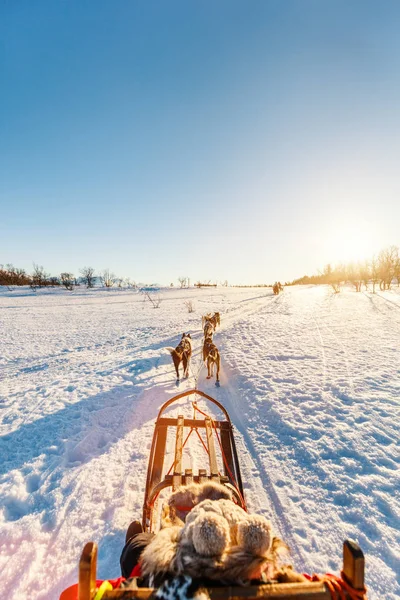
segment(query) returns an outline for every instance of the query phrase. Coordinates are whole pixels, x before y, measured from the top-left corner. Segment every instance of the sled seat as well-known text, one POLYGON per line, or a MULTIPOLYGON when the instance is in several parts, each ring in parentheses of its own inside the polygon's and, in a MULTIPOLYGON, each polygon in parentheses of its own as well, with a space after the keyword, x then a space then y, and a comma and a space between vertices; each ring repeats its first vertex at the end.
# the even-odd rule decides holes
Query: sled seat
MULTIPOLYGON (((207 592, 212 600, 238 600, 242 598, 246 600, 276 599, 283 600, 332 600, 332 595, 327 584, 323 580, 314 582, 290 583, 278 583, 251 585, 245 587, 235 586, 207 587, 207 592)), ((94 542, 89 542, 84 546, 79 565, 79 588, 78 596, 79 600, 94 600, 96 592, 97 546, 94 542)), ((364 586, 364 556, 359 546, 354 542, 346 540, 343 546, 343 563, 342 578, 355 590, 362 590, 364 586)), ((156 590, 152 588, 140 588, 134 585, 134 589, 118 589, 105 592, 101 600, 125 600, 132 599, 145 600, 154 598, 156 590)), ((351 600, 351 596, 347 592, 343 592, 345 600, 351 600)))

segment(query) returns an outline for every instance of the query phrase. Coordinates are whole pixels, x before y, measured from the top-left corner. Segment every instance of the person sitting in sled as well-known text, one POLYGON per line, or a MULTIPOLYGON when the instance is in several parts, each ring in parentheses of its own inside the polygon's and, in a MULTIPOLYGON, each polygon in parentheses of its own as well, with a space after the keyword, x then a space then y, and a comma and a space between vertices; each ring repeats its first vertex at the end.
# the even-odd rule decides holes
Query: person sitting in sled
POLYGON ((184 575, 214 583, 238 584, 255 579, 274 579, 279 571, 279 552, 288 548, 281 540, 273 535, 271 523, 262 515, 250 515, 233 501, 232 493, 227 487, 215 482, 207 482, 203 484, 193 483, 179 488, 172 493, 163 511, 160 530, 157 534, 143 533, 141 525, 137 520, 131 524, 127 532, 126 543, 121 555, 121 572, 124 577, 144 577, 148 581, 159 582, 167 578, 184 575))
MULTIPOLYGON (((125 543, 120 559, 122 577, 105 583, 97 580, 97 587, 108 585, 107 589, 130 586, 133 578, 139 578, 139 585, 160 588, 157 597, 172 595, 170 585, 186 587, 194 595, 200 586, 221 584, 242 585, 252 580, 304 581, 304 577, 279 566, 279 551, 288 549, 281 540, 273 535, 271 523, 262 515, 250 515, 233 501, 232 492, 224 485, 214 482, 207 482, 202 484, 193 483, 179 488, 172 493, 162 513, 160 530, 156 533, 144 533, 140 521, 133 521, 127 531, 125 543)), ((77 600, 77 586, 73 586, 61 594, 60 600, 77 600)))

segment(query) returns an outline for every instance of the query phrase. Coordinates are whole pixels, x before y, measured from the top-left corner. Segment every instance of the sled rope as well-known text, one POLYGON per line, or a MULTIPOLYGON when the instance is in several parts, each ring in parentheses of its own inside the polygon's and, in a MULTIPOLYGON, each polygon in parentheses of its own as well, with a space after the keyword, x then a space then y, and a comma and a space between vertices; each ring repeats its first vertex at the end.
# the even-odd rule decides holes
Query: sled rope
MULTIPOLYGON (((182 451, 185 446, 189 438, 194 430, 194 428, 191 428, 185 440, 182 445, 182 451)), ((170 468, 167 473, 169 476, 172 470, 175 466, 176 465, 176 461, 174 460, 170 468)))
POLYGON ((367 591, 366 587, 358 591, 345 581, 342 570, 340 578, 332 574, 328 573, 324 575, 313 574, 312 576, 304 573, 305 577, 311 581, 317 581, 324 582, 327 586, 330 592, 332 600, 346 600, 347 596, 351 600, 367 600, 367 591))
POLYGON ((98 588, 94 597, 94 600, 101 600, 106 592, 109 591, 113 590, 113 587, 111 583, 107 580, 106 580, 101 583, 101 584, 99 588, 98 588))
POLYGON ((195 383, 195 389, 197 389, 198 385, 198 380, 201 372, 204 366, 204 362, 203 362, 201 353, 200 351, 199 358, 200 358, 197 369, 197 370, 196 374, 195 371, 192 367, 192 362, 190 365, 190 369, 192 373, 195 383))
POLYGON ((201 436, 197 429, 196 428, 196 432, 205 450, 208 455, 209 455, 209 451, 207 447, 204 442, 204 441, 201 436))
MULTIPOLYGON (((241 493, 234 476, 229 466, 215 422, 213 418, 198 407, 196 401, 192 401, 192 405, 194 409, 194 420, 196 417, 196 411, 197 411, 204 416, 210 418, 211 423, 215 433, 221 452, 221 454, 224 464, 229 475, 245 509, 247 512, 247 506, 244 498, 241 493)), ((209 455, 209 451, 197 428, 193 427, 192 426, 182 445, 182 451, 185 446, 193 431, 195 431, 206 453, 209 455)), ((170 475, 176 464, 174 459, 166 475, 170 475)), ((153 499, 149 506, 154 506, 155 503, 159 495, 159 492, 153 499)))
MULTIPOLYGON (((194 430, 194 428, 191 428, 184 442, 183 441, 182 450, 184 448, 190 436, 194 430)), ((160 492, 158 492, 153 499, 149 505, 149 506, 154 507, 155 503, 158 498, 160 492)), ((167 473, 167 475, 170 475, 171 472, 175 466, 176 462, 174 459, 167 473)))
POLYGON ((192 402, 194 409, 204 416, 210 418, 212 425, 216 435, 221 452, 221 455, 225 466, 228 472, 236 490, 237 490, 239 496, 246 511, 247 511, 247 506, 244 498, 241 493, 234 476, 230 468, 224 452, 221 440, 215 423, 214 419, 200 409, 195 402, 192 402))

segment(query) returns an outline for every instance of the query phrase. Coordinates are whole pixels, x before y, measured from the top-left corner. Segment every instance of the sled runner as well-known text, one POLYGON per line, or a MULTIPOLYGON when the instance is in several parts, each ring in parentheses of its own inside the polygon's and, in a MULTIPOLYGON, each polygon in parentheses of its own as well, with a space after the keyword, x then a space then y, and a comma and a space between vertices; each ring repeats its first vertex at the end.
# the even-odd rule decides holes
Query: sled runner
MULTIPOLYGON (((173 397, 161 407, 156 421, 148 466, 142 520, 143 532, 156 534, 160 526, 159 496, 169 488, 174 492, 178 487, 198 483, 214 482, 228 489, 235 504, 246 511, 246 506, 232 424, 225 408, 217 401, 199 390, 190 390, 173 397), (198 469, 196 473, 190 468, 184 468, 184 455, 189 446, 190 436, 197 437, 203 448, 207 467, 198 469), (214 413, 216 408, 222 415, 222 419, 216 420, 197 404, 197 397, 204 403, 210 403, 214 413), (192 417, 183 416, 180 404, 187 397, 192 401, 182 408, 187 409, 189 405, 193 411, 192 417), (174 447, 173 458, 166 459, 167 451, 171 446, 171 435, 174 447), (168 416, 170 408, 178 409, 178 416, 168 416)), ((266 583, 248 581, 246 586, 231 585, 227 586, 215 584, 207 585, 206 591, 211 600, 269 599, 290 600, 358 600, 366 598, 364 586, 364 556, 358 545, 350 541, 345 541, 343 547, 343 566, 340 578, 330 575, 316 576, 293 583, 278 583, 274 581, 266 583)), ((84 548, 79 565, 78 596, 62 595, 63 600, 76 599, 80 600, 139 599, 158 598, 180 598, 182 593, 178 590, 169 595, 170 590, 161 588, 157 590, 149 587, 140 587, 136 578, 127 581, 129 587, 113 589, 109 582, 96 582, 97 545, 90 541, 84 548)), ((192 507, 179 506, 180 511, 190 511, 192 507)))

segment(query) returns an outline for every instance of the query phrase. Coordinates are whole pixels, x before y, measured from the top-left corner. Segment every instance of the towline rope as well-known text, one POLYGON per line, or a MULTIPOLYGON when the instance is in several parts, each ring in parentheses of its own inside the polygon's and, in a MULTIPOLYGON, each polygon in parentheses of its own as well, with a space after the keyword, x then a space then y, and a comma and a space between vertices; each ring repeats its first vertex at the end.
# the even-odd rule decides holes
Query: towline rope
POLYGON ((235 478, 230 468, 224 452, 221 440, 218 431, 217 427, 214 420, 211 416, 204 412, 198 407, 196 402, 192 402, 194 409, 204 416, 210 418, 220 448, 223 461, 227 471, 229 474, 234 486, 237 491, 240 498, 243 506, 247 513, 247 506, 244 498, 238 486, 235 478))
POLYGON ((311 582, 315 581, 324 582, 327 586, 330 592, 332 600, 346 600, 350 597, 350 600, 367 600, 367 590, 365 586, 362 590, 357 590, 345 581, 343 570, 341 573, 341 577, 328 573, 321 575, 315 574, 311 575, 305 574, 303 575, 311 582))

